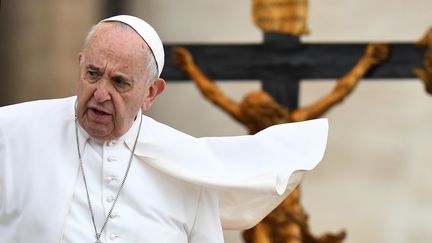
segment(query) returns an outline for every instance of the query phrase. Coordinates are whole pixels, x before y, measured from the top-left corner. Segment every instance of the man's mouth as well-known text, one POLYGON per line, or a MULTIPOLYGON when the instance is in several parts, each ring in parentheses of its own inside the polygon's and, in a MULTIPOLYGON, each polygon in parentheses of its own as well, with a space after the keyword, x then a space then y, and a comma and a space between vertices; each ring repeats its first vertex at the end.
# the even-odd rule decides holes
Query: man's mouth
POLYGON ((110 115, 110 114, 103 111, 99 110, 95 108, 90 108, 95 114, 103 116, 101 115, 110 115))

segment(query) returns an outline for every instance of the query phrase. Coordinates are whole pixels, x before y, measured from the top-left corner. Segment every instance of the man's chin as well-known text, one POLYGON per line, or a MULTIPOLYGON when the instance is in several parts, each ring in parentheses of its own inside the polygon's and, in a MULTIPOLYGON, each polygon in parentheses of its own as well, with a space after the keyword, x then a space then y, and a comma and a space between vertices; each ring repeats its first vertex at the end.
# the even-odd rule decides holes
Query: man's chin
POLYGON ((113 139, 112 134, 112 129, 108 129, 107 127, 97 124, 98 125, 93 125, 85 126, 83 127, 86 132, 93 138, 97 140, 104 141, 111 140, 113 139))

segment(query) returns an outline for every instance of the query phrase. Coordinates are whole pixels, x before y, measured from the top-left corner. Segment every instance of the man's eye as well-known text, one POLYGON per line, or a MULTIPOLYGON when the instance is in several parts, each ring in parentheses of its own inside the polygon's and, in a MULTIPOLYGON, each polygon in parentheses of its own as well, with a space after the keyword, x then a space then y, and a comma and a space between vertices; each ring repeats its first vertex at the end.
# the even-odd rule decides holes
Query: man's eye
POLYGON ((99 77, 99 73, 97 71, 89 70, 87 72, 87 76, 88 76, 90 80, 95 80, 99 77))
POLYGON ((121 78, 114 78, 113 80, 114 84, 119 85, 117 86, 121 86, 125 84, 126 82, 121 78))
POLYGON ((115 86, 120 90, 118 91, 126 91, 131 88, 131 83, 124 79, 120 77, 116 77, 118 78, 113 78, 113 82, 115 86))

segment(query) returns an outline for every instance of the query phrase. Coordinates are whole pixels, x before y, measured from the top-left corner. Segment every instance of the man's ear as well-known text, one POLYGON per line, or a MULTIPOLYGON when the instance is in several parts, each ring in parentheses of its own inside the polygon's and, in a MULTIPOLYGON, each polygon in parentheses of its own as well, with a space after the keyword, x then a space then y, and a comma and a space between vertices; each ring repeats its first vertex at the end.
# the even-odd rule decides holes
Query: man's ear
POLYGON ((78 63, 81 64, 82 58, 82 52, 78 53, 78 63))
POLYGON ((145 111, 149 110, 158 95, 162 93, 165 88, 166 84, 164 80, 158 77, 148 89, 148 93, 144 100, 142 107, 143 111, 145 111))

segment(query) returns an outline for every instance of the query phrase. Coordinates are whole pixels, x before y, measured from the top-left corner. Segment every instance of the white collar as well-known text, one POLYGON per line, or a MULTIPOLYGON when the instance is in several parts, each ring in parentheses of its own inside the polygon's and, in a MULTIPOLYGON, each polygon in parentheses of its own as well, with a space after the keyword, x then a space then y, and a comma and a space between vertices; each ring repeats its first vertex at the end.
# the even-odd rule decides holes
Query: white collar
POLYGON ((124 143, 127 141, 134 141, 136 136, 139 129, 140 120, 142 115, 141 109, 137 114, 137 116, 135 120, 132 125, 126 133, 119 137, 119 138, 102 142, 102 141, 92 138, 82 126, 77 122, 78 130, 78 138, 80 150, 80 153, 83 154, 84 148, 87 143, 91 140, 95 142, 96 143, 103 145, 104 144, 111 145, 120 143, 124 143))

